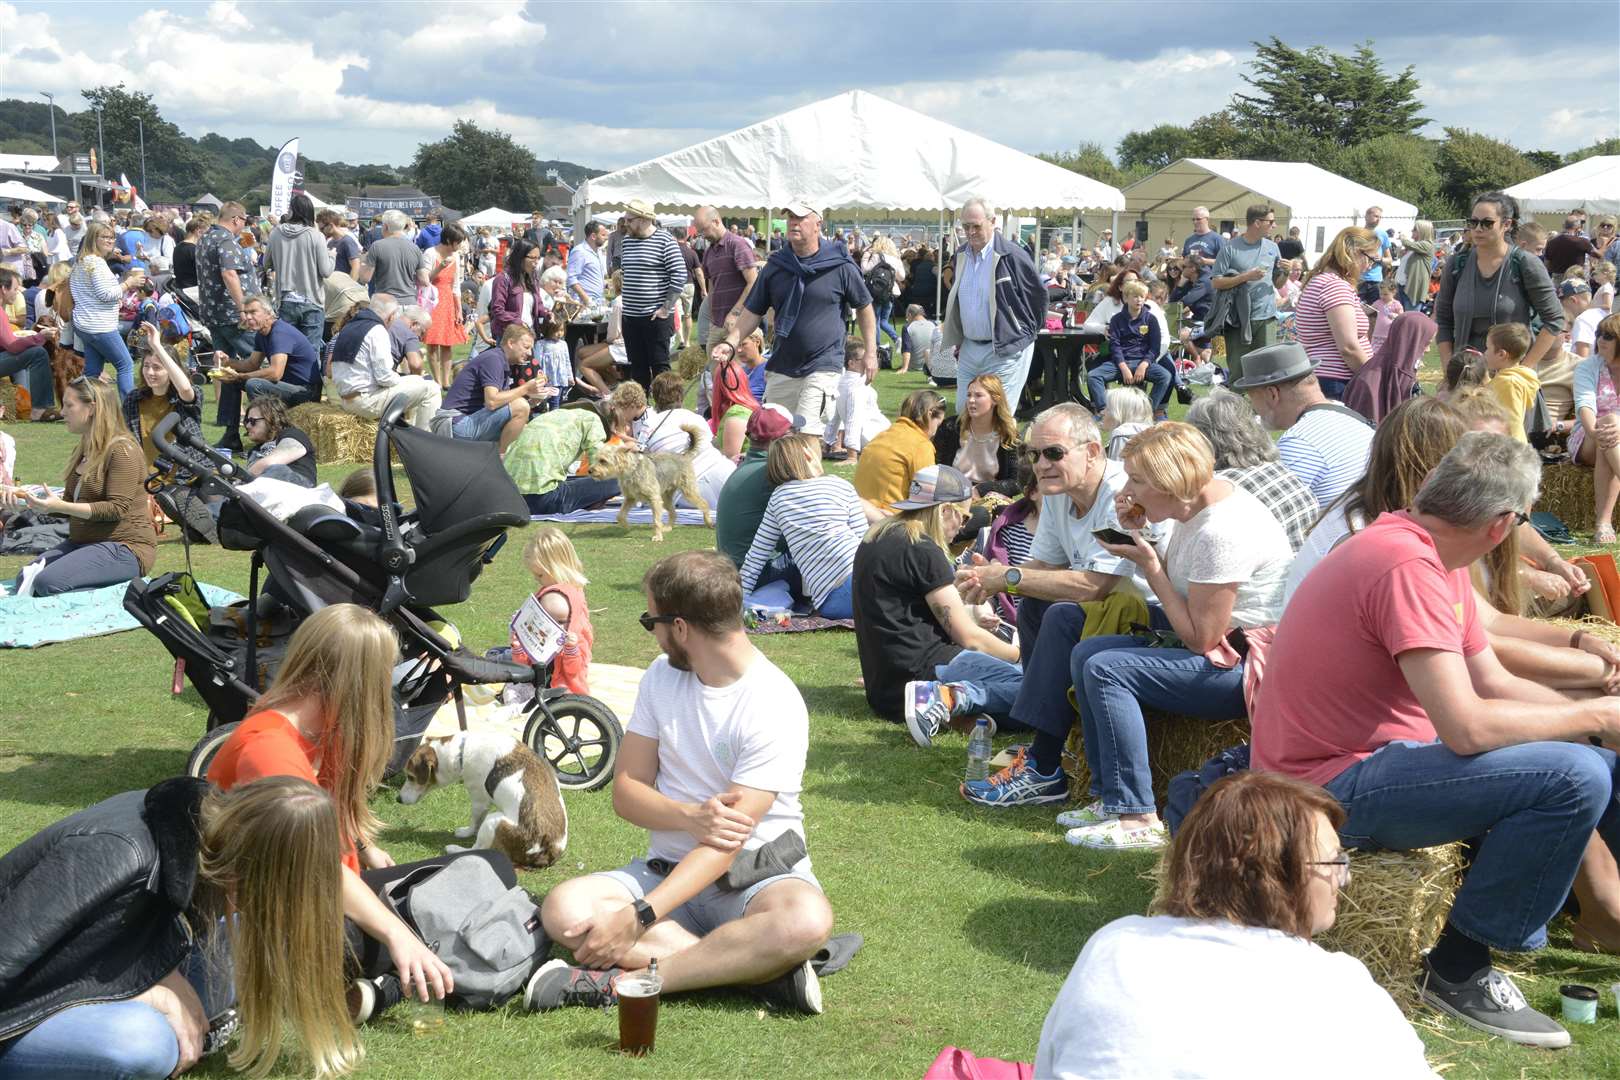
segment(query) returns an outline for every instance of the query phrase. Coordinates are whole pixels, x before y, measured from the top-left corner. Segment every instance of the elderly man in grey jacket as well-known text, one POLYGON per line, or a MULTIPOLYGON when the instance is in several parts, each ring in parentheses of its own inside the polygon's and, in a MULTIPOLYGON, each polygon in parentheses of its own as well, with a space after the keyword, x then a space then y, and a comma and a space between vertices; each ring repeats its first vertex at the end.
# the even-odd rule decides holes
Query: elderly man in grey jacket
POLYGON ((979 375, 992 374, 1000 377, 1010 408, 1017 408, 1034 350, 1035 337, 1044 324, 1048 296, 1030 254, 994 231, 994 211, 983 198, 973 196, 964 205, 958 218, 968 243, 956 253, 954 282, 947 303, 942 328, 942 346, 957 349, 956 411, 963 413, 968 385, 979 375))

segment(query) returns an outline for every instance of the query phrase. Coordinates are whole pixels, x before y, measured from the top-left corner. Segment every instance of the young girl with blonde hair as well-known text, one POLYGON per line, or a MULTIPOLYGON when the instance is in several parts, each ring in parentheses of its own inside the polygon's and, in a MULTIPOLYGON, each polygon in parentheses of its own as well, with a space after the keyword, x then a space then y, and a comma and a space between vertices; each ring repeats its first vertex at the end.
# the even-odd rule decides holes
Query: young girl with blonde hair
MULTIPOLYGON (((589 695, 588 673, 594 639, 594 633, 584 592, 588 580, 576 550, 567 536, 553 525, 537 528, 524 548, 523 560, 539 587, 533 595, 545 613, 564 629, 562 648, 552 660, 550 686, 583 695, 589 695)), ((516 619, 511 637, 512 658, 515 663, 526 664, 532 662, 515 633, 516 619)))

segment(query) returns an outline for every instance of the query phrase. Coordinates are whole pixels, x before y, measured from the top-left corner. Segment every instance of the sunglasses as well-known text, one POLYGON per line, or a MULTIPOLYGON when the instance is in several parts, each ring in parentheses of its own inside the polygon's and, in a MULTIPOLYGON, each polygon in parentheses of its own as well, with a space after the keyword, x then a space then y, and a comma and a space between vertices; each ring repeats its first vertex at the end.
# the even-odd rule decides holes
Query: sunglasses
POLYGON ((653 615, 645 611, 637 618, 641 625, 646 632, 652 632, 657 624, 672 624, 681 616, 664 614, 658 615, 653 615))
POLYGON ((1050 462, 1061 462, 1066 456, 1078 448, 1057 445, 1053 445, 1038 449, 1029 449, 1024 452, 1024 459, 1032 464, 1043 458, 1050 462))
POLYGON ((252 426, 266 422, 263 417, 255 416, 247 416, 244 421, 245 426, 252 426))
POLYGON ((1487 218, 1471 218, 1466 220, 1465 224, 1471 229, 1488 229, 1493 228, 1498 224, 1497 219, 1487 218))
POLYGON ((1605 331, 1600 331, 1596 336, 1602 340, 1612 342, 1620 340, 1620 335, 1605 331))

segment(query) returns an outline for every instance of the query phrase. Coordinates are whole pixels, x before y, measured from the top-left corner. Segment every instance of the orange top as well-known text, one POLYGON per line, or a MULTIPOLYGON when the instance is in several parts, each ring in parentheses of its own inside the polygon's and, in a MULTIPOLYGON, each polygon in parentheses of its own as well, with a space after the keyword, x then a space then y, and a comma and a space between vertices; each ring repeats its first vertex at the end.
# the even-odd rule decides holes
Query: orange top
MULTIPOLYGON (((219 749, 208 771, 207 781, 225 790, 268 776, 290 776, 304 779, 330 791, 330 777, 317 771, 314 763, 320 748, 309 742, 284 714, 274 711, 263 711, 248 716, 219 749)), ((360 868, 356 849, 351 839, 344 836, 343 864, 358 874, 360 868)))

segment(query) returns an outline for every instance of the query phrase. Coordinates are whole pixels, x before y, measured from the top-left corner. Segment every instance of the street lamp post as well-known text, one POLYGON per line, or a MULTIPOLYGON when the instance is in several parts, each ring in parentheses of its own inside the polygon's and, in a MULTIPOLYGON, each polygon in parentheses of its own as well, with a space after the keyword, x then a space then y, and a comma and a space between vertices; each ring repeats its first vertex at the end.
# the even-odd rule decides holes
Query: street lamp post
POLYGON ((141 173, 141 185, 142 191, 146 190, 147 183, 146 172, 146 162, 144 150, 144 123, 142 118, 137 117, 140 151, 141 173))
MULTIPOLYGON (((49 105, 50 120, 52 143, 52 153, 53 157, 58 157, 57 137, 54 111, 54 95, 48 92, 41 92, 42 96, 47 98, 49 105)), ((60 162, 58 161, 58 171, 60 168, 60 162)))

